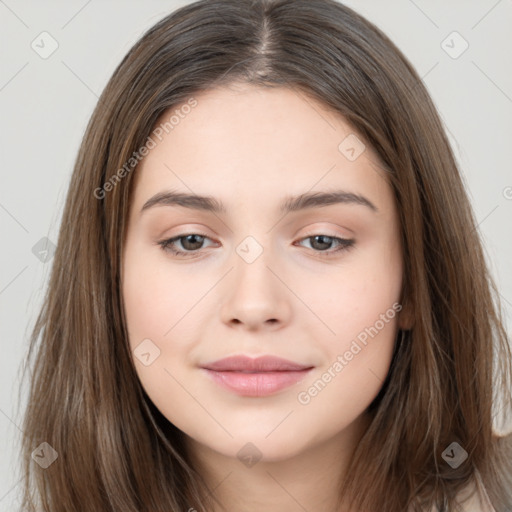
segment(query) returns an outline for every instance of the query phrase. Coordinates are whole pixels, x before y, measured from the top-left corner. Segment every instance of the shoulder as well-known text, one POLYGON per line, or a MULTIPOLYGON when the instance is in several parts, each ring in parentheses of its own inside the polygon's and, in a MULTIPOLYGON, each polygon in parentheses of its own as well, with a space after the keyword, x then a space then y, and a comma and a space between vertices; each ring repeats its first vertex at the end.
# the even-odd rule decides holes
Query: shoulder
POLYGON ((495 510, 491 503, 488 495, 478 471, 475 471, 474 479, 471 484, 467 486, 464 490, 459 493, 457 500, 463 508, 464 512, 495 512, 495 510))
MULTIPOLYGON (((492 505, 479 473, 478 471, 475 471, 474 477, 470 484, 467 485, 457 496, 457 502, 461 507, 463 512, 497 512, 492 505)), ((424 512, 439 512, 437 508, 433 507, 432 509, 424 512)))

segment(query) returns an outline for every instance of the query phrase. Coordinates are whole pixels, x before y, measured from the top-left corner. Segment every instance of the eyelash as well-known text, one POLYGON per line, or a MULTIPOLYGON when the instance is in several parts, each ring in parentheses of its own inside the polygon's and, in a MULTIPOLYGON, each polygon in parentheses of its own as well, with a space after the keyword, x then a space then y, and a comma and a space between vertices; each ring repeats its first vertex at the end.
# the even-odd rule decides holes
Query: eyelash
MULTIPOLYGON (((355 243, 355 239, 348 239, 322 234, 309 234, 299 240, 301 241, 320 236, 326 237, 338 242, 339 245, 337 249, 321 251, 311 249, 320 256, 326 258, 332 257, 337 253, 351 249, 355 243)), ((209 239, 209 237, 200 233, 187 233, 168 239, 160 241, 158 243, 164 251, 169 252, 175 256, 182 257, 189 257, 193 258, 198 256, 190 256, 198 253, 200 249, 193 251, 182 251, 174 248, 173 244, 177 241, 188 236, 194 235, 209 239)))

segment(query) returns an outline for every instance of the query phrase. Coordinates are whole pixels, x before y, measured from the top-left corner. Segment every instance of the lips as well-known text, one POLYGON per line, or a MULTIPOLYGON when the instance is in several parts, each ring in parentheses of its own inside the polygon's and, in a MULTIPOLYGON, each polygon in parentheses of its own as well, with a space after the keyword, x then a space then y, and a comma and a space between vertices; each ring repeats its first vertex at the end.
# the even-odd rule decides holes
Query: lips
POLYGON ((261 356, 257 358, 252 358, 245 356, 232 356, 204 365, 203 368, 218 371, 232 371, 258 373, 263 372, 288 371, 300 371, 311 367, 312 366, 301 365, 297 363, 274 356, 261 356))
POLYGON ((313 367, 309 365, 304 365, 274 356, 264 356, 253 358, 239 355, 226 358, 206 364, 201 367, 216 383, 228 390, 243 396, 261 397, 273 394, 302 380, 313 367))

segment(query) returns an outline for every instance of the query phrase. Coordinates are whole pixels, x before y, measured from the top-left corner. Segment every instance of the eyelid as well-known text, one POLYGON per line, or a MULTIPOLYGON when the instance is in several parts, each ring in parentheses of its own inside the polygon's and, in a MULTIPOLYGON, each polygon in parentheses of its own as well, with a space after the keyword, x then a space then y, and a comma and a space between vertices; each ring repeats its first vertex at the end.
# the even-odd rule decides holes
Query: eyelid
MULTIPOLYGON (((207 235, 199 231, 187 231, 189 232, 184 232, 170 237, 166 237, 158 243, 161 244, 167 242, 167 243, 174 242, 178 241, 183 238, 186 238, 187 236, 196 235, 208 240, 213 241, 211 236, 207 235)), ((197 252, 203 249, 199 249, 197 252)), ((191 253, 194 251, 188 251, 191 253)))
POLYGON ((347 240, 351 239, 352 237, 346 236, 340 233, 335 233, 328 229, 329 228, 325 229, 320 227, 321 228, 309 229, 305 232, 300 238, 303 239, 309 237, 318 236, 320 235, 347 240))

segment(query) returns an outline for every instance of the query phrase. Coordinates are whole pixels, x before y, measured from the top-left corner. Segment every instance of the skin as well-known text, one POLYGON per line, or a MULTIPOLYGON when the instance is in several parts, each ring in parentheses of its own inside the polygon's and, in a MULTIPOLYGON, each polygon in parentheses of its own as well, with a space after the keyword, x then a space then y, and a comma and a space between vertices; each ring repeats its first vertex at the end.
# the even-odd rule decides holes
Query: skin
POLYGON ((393 193, 370 145, 352 162, 337 148, 347 135, 356 134, 343 118, 304 94, 287 88, 265 89, 239 83, 197 94, 198 104, 149 152, 137 169, 123 255, 122 286, 131 350, 148 338, 161 352, 148 367, 134 356, 135 368, 145 391, 164 416, 184 433, 194 462, 227 511, 335 510, 337 482, 343 478, 350 456, 369 422, 365 410, 379 392, 389 368, 397 329, 408 327, 403 313, 390 318, 384 326, 308 404, 299 403, 298 394, 310 388, 350 347, 355 338, 399 302, 402 286, 402 258, 399 223, 393 193), (198 366, 234 354, 274 355, 314 367, 306 379, 268 397, 244 397, 220 388, 198 366), (281 215, 279 205, 288 195, 341 189, 366 196, 379 211, 360 204, 334 204, 281 215), (143 204, 156 193, 169 190, 213 196, 224 203, 228 212, 220 214, 160 204, 141 212, 143 204), (203 244, 182 239, 173 246, 190 254, 181 258, 163 250, 158 241, 196 233, 206 235, 203 244), (250 264, 235 251, 247 236, 252 236, 264 251, 250 264), (262 458, 249 468, 236 455, 249 442, 256 446, 262 458), (334 253, 338 243, 315 243, 314 234, 356 240, 351 248, 334 253), (329 249, 332 257, 321 257, 329 249))

